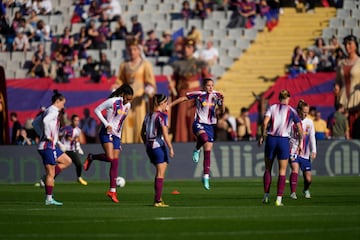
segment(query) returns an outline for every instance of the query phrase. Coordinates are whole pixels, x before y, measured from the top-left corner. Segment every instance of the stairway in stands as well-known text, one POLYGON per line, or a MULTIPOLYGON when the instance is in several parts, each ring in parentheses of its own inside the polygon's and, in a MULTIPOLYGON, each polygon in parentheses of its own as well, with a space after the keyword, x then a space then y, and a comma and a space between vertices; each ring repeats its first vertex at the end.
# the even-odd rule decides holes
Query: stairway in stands
POLYGON ((317 37, 321 35, 322 29, 328 26, 329 20, 336 15, 336 9, 332 8, 316 8, 314 14, 300 13, 296 13, 294 8, 285 8, 285 12, 280 18, 278 26, 270 33, 266 29, 258 35, 255 41, 246 51, 217 82, 216 89, 224 93, 226 106, 230 109, 231 114, 237 116, 240 112, 240 107, 249 107, 255 100, 252 93, 260 94, 269 88, 274 82, 278 76, 282 76, 286 74, 286 64, 290 63, 293 50, 296 45, 306 48, 312 45, 317 37))

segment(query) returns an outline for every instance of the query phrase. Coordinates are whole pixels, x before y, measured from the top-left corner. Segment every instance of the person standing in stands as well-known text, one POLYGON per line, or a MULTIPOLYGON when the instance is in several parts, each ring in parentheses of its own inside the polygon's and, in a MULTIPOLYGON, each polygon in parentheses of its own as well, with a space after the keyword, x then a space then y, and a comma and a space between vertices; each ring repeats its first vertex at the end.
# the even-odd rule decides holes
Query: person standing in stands
POLYGON ((96 121, 90 114, 90 110, 87 108, 85 108, 83 112, 84 114, 84 118, 80 120, 80 122, 79 126, 83 132, 85 136, 86 140, 86 143, 96 143, 97 126, 97 122, 96 121))
POLYGON ((268 204, 269 202, 269 196, 272 179, 271 173, 274 160, 276 156, 278 160, 279 171, 277 189, 277 197, 275 203, 276 206, 283 206, 282 197, 285 189, 286 179, 286 173, 290 149, 289 139, 293 122, 297 126, 298 132, 298 153, 302 153, 303 133, 301 123, 301 121, 295 109, 289 106, 290 96, 290 92, 284 89, 279 92, 279 103, 274 104, 269 107, 265 114, 262 127, 262 134, 258 141, 260 147, 265 141, 265 152, 264 156, 265 162, 265 170, 263 178, 264 192, 263 203, 268 204))
POLYGON ((94 111, 102 123, 102 127, 100 131, 99 136, 103 149, 106 153, 94 154, 89 154, 83 166, 85 171, 88 171, 93 161, 96 160, 110 163, 109 175, 110 179, 109 189, 106 194, 115 204, 119 202, 116 191, 116 179, 118 176, 118 169, 119 155, 121 151, 121 136, 124 122, 130 110, 134 93, 132 88, 128 84, 124 84, 109 95, 109 98, 96 107, 94 111), (106 117, 103 116, 103 111, 106 111, 106 117))

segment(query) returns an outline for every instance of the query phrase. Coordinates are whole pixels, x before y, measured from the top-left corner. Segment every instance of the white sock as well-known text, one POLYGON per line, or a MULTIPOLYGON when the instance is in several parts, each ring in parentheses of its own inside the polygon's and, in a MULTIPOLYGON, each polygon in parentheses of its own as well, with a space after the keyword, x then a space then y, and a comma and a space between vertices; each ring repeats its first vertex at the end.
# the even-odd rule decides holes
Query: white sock
POLYGON ((53 200, 52 195, 46 195, 46 200, 48 201, 52 201, 53 200))
POLYGON ((277 201, 281 203, 282 201, 282 196, 277 196, 277 201))
POLYGON ((110 192, 116 192, 116 188, 110 188, 110 192))
POLYGON ((203 178, 207 178, 208 179, 209 178, 209 174, 204 174, 203 178))

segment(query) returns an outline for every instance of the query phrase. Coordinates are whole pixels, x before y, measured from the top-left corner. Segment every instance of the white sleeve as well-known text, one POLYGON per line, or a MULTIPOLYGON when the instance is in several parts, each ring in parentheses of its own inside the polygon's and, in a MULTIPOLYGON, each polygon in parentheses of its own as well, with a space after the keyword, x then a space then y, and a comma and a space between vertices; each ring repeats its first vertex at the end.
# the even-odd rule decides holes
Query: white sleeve
POLYGON ((313 121, 311 121, 310 139, 310 148, 311 152, 315 153, 317 152, 316 145, 315 130, 313 123, 313 121))
POLYGON ((99 119, 104 125, 106 127, 110 125, 109 123, 104 117, 102 113, 103 110, 108 109, 112 104, 112 100, 110 99, 108 99, 96 107, 94 111, 95 113, 99 119))

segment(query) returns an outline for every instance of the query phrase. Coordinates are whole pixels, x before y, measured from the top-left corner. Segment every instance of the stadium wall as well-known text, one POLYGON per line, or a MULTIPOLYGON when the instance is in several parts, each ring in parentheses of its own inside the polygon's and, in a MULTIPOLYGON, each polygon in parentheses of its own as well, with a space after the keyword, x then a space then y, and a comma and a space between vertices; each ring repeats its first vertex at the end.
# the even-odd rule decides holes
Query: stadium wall
MULTIPOLYGON (((264 150, 263 146, 259 148, 256 142, 215 142, 211 157, 212 161, 211 170, 211 174, 212 178, 239 178, 262 177, 264 168, 263 154, 264 150)), ((354 141, 328 140, 318 142, 318 155, 313 164, 313 175, 318 176, 359 176, 360 146, 360 141, 354 141)), ((42 162, 35 146, 0 146, 0 184, 31 183, 36 183, 44 172, 42 162)), ((124 177, 128 180, 153 180, 154 170, 147 157, 143 144, 124 144, 122 153, 120 156, 119 171, 119 175, 124 177)), ((171 161, 168 170, 167 179, 199 179, 202 173, 202 153, 198 164, 193 163, 191 159, 194 143, 174 143, 175 156, 171 161)), ((99 181, 108 180, 108 172, 109 164, 97 161, 95 161, 89 171, 82 174, 89 181, 99 181)), ((64 170, 56 180, 67 182, 76 180, 75 168, 73 164, 69 169, 64 170)), ((100 144, 90 144, 82 146, 85 153, 99 153, 103 151, 100 144)), ((275 164, 273 174, 276 175, 277 164, 275 164)), ((81 156, 84 162, 85 156, 81 156)))

